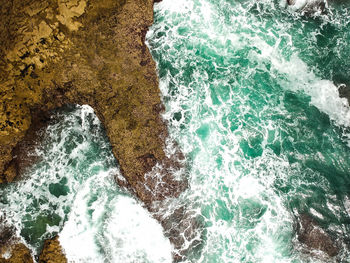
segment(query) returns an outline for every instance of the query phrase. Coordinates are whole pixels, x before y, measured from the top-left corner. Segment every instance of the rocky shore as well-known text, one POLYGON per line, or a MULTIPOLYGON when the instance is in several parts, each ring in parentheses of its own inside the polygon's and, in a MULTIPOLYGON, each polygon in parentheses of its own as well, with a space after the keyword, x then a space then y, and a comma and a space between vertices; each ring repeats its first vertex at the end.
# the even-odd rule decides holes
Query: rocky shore
MULTIPOLYGON (((178 197, 187 187, 185 171, 184 157, 174 142, 169 141, 167 127, 160 115, 163 110, 158 83, 156 66, 145 43, 145 36, 149 26, 153 24, 153 4, 160 0, 2 0, 0 8, 0 183, 8 183, 19 179, 24 170, 36 160, 26 154, 33 148, 39 139, 36 132, 47 125, 51 111, 68 104, 87 104, 93 107, 104 127, 121 170, 123 177, 116 177, 116 181, 140 199, 162 226, 166 235, 174 246, 174 260, 179 260, 194 247, 200 247, 202 228, 200 221, 183 205, 169 211, 165 199, 178 197), (177 171, 181 171, 182 178, 172 176, 177 171), (171 144, 172 151, 166 151, 167 144, 171 144), (186 239, 192 242, 183 249, 186 239)), ((341 249, 333 237, 324 230, 315 219, 306 214, 296 216, 295 234, 298 242, 306 252, 321 251, 333 259, 341 249)), ((33 256, 14 234, 12 227, 2 226, 4 218, 0 218, 0 262, 33 262, 33 256)), ((39 262, 67 262, 57 236, 45 242, 42 252, 37 258, 39 262)), ((349 98, 348 84, 340 87, 341 95, 349 98)), ((287 1, 289 5, 294 5, 297 1, 287 1)))
MULTIPOLYGON (((187 186, 186 178, 174 179, 172 172, 183 168, 183 156, 179 150, 171 154, 166 154, 167 127, 160 116, 163 106, 161 101, 155 64, 145 44, 145 34, 153 22, 153 0, 104 0, 99 1, 77 0, 15 0, 1 2, 0 9, 1 22, 0 28, 0 183, 15 181, 24 164, 34 161, 28 159, 25 153, 35 140, 35 131, 46 124, 51 110, 67 104, 87 104, 93 107, 105 128, 115 156, 119 163, 123 178, 115 178, 120 185, 127 188, 139 198, 151 212, 156 212, 153 204, 169 197, 177 197, 187 186), (153 171, 158 173, 159 177, 144 176, 153 171)), ((16 244, 13 251, 22 251, 22 245, 16 244)), ((161 222, 163 226, 170 225, 164 217, 161 222)), ((57 240, 48 245, 51 251, 57 240)), ((176 248, 181 247, 181 241, 177 241, 176 248)), ((173 236, 170 240, 183 240, 173 236)))

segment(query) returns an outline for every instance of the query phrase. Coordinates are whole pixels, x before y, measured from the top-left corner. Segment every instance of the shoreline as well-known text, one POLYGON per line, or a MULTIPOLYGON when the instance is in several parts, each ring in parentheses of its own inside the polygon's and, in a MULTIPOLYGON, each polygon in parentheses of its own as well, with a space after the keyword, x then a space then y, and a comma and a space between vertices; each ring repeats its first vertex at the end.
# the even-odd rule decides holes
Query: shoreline
MULTIPOLYGON (((35 131, 46 125, 50 111, 68 104, 88 104, 94 109, 105 129, 125 181, 117 181, 120 186, 128 188, 153 214, 157 212, 153 207, 153 203, 177 197, 187 188, 187 181, 184 175, 180 181, 172 177, 172 170, 184 169, 184 157, 178 148, 171 157, 165 153, 166 141, 169 137, 167 127, 160 115, 164 108, 161 101, 156 66, 144 41, 148 28, 153 22, 153 0, 141 1, 110 0, 96 3, 91 3, 85 0, 50 1, 27 0, 19 3, 8 3, 1 8, 2 23, 1 46, 1 54, 3 58, 0 64, 0 106, 0 182, 4 183, 13 181, 23 170, 20 166, 27 166, 35 160, 26 160, 25 155, 17 158, 18 154, 25 152, 27 147, 34 143, 35 131), (158 173, 165 184, 160 187, 153 176, 144 176, 149 173, 158 173), (157 169, 156 164, 162 167, 157 169)), ((177 243, 175 247, 181 247, 181 243, 176 236, 177 243)), ((169 223, 160 222, 164 227, 169 223)))

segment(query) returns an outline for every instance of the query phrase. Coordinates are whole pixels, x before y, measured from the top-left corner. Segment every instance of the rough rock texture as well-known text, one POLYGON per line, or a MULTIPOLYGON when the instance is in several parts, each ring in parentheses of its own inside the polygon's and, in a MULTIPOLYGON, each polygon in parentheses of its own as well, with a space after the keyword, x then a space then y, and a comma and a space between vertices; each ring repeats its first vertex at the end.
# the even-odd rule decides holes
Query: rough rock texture
MULTIPOLYGON (((0 182, 11 182, 21 171, 22 167, 34 161, 27 158, 26 153, 35 141, 35 131, 45 123, 51 110, 66 104, 88 104, 93 107, 105 128, 113 149, 113 152, 119 163, 124 178, 115 178, 120 185, 126 187, 142 201, 151 212, 157 213, 154 205, 168 197, 177 197, 187 186, 186 178, 173 178, 173 172, 183 168, 181 152, 177 151, 167 155, 164 151, 168 135, 166 126, 159 115, 163 108, 160 98, 155 64, 144 42, 146 33, 153 20, 153 0, 0 0, 0 182)), ((168 226, 170 217, 161 219, 162 226, 168 226)), ((183 220, 182 228, 187 229, 190 220, 183 220)), ((182 243, 177 241, 174 248, 180 248, 182 243)), ((170 240, 179 240, 176 236, 170 240)))
POLYGON ((308 251, 317 250, 321 251, 327 254, 328 256, 333 257, 339 254, 340 249, 330 235, 323 230, 319 225, 315 219, 306 214, 300 214, 299 221, 297 227, 297 236, 299 241, 308 247, 308 251))
POLYGON ((46 240, 42 251, 39 257, 39 263, 67 263, 67 260, 65 256, 62 248, 60 245, 59 240, 57 235, 54 239, 46 240))
POLYGON ((0 263, 32 263, 33 259, 30 250, 16 237, 15 232, 16 232, 14 227, 7 224, 4 216, 0 216, 0 263))
POLYGON ((92 106, 104 125, 128 187, 147 205, 156 200, 160 200, 167 196, 178 196, 185 187, 187 183, 175 180, 167 173, 163 172, 163 179, 168 183, 154 191, 156 182, 146 181, 145 173, 150 172, 156 163, 169 167, 175 167, 174 158, 167 158, 164 152, 167 130, 159 115, 162 106, 159 95, 158 82, 154 63, 144 42, 145 35, 153 20, 153 1, 149 0, 128 1, 124 0, 91 1, 81 0, 42 0, 8 1, 2 0, 1 11, 2 20, 1 31, 0 96, 0 171, 2 181, 11 181, 16 173, 16 157, 12 153, 15 146, 23 139, 33 122, 39 117, 38 113, 47 111, 67 103, 88 104, 92 106))
POLYGON ((16 243, 18 244, 13 244, 7 248, 7 252, 11 254, 12 255, 8 258, 1 258, 0 256, 0 263, 33 263, 33 261, 30 250, 24 245, 20 243, 16 243))

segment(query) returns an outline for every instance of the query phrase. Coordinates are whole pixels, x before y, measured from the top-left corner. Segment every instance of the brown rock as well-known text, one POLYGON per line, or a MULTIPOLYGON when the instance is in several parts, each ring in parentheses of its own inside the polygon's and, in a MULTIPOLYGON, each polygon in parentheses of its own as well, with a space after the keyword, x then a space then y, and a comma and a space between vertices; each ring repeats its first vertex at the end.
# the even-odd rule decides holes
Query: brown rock
MULTIPOLYGON (((3 16, 13 15, 13 25, 9 27, 7 38, 12 38, 12 45, 5 43, 1 48, 4 55, 0 68, 0 92, 2 95, 0 101, 0 174, 4 173, 14 154, 13 148, 24 140, 26 135, 41 116, 38 112, 45 112, 68 103, 75 104, 88 104, 93 107, 104 125, 120 167, 129 187, 148 206, 156 199, 179 195, 183 188, 177 189, 164 184, 163 188, 157 188, 157 192, 163 192, 167 194, 158 194, 148 186, 144 176, 157 163, 161 165, 171 162, 174 167, 180 166, 174 157, 167 158, 164 152, 167 129, 159 115, 161 107, 156 106, 161 104, 155 65, 144 42, 145 35, 153 20, 153 1, 111 1, 96 1, 88 4, 82 0, 59 1, 58 5, 48 1, 43 1, 44 8, 39 8, 36 0, 15 1, 13 6, 2 5, 3 16), (50 19, 43 21, 42 17, 53 13, 58 14, 50 19), (79 30, 71 28, 79 23, 79 30), (28 15, 28 5, 33 7, 28 15), (28 28, 28 24, 36 25, 28 28)), ((179 184, 167 170, 161 177, 172 185, 179 184)), ((187 185, 185 181, 179 185, 187 185)))
POLYGON ((298 221, 297 230, 297 234, 298 240, 312 250, 317 250, 321 251, 325 253, 331 257, 338 255, 340 249, 330 235, 322 229, 315 219, 306 214, 301 214, 298 221))
POLYGON ((39 263, 66 263, 67 261, 66 257, 60 244, 58 239, 58 235, 54 238, 49 240, 46 240, 42 251, 39 257, 39 263))
POLYGON ((23 244, 19 242, 21 241, 15 236, 15 228, 7 224, 4 216, 0 216, 0 263, 20 263, 18 262, 25 263, 32 263, 33 261, 30 250, 23 244))
MULTIPOLYGON (((178 197, 187 186, 185 175, 180 179, 172 177, 174 172, 184 168, 182 154, 178 151, 168 157, 165 153, 165 140, 168 136, 167 127, 159 115, 163 108, 160 98, 155 64, 144 42, 147 29, 153 22, 153 0, 99 0, 95 1, 75 0, 16 0, 3 2, 0 6, 0 176, 0 182, 12 181, 15 174, 21 174, 26 166, 36 161, 27 157, 26 153, 35 142, 35 135, 43 114, 66 104, 87 104, 93 107, 105 128, 125 181, 117 180, 122 186, 126 187, 138 197, 153 214, 157 212, 153 204, 158 203, 168 198, 178 197)), ((168 235, 180 235, 180 231, 172 233, 168 235)), ((170 240, 181 240, 172 236, 170 240)), ((171 217, 162 221, 175 219, 171 217)), ((176 241, 179 248, 181 242, 176 241)), ((170 224, 162 223, 165 227, 170 224)))
POLYGON ((7 248, 7 252, 11 255, 9 258, 1 258, 0 256, 0 263, 33 263, 33 261, 30 250, 24 245, 20 243, 16 243, 18 244, 14 244, 7 248))

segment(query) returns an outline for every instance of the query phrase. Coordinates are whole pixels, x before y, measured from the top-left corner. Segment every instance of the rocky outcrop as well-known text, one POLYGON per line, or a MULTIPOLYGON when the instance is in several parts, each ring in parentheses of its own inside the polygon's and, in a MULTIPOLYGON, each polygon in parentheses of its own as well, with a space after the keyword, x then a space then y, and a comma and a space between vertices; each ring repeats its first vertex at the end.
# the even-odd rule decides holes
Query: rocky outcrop
POLYGON ((8 245, 6 252, 0 256, 0 263, 32 263, 34 262, 30 251, 26 246, 20 243, 16 243, 9 246, 8 245), (9 256, 3 257, 3 255, 7 255, 5 254, 9 254, 9 256))
POLYGON ((320 13, 325 12, 327 5, 328 5, 327 0, 287 0, 287 4, 292 7, 293 10, 299 11, 307 15, 311 15, 315 13, 322 12, 320 13))
POLYGON ((299 241, 307 247, 307 250, 310 254, 313 250, 320 251, 326 254, 330 257, 333 257, 339 254, 340 248, 327 232, 322 229, 315 219, 306 214, 301 214, 297 223, 297 237, 299 241))
MULTIPOLYGON (((173 177, 174 172, 183 168, 183 157, 180 151, 176 150, 166 154, 167 127, 160 117, 163 107, 161 103, 155 64, 145 44, 145 35, 153 20, 153 0, 13 0, 2 2, 0 6, 0 176, 0 182, 10 182, 20 173, 24 163, 30 163, 34 161, 27 158, 25 153, 35 140, 35 130, 45 125, 47 115, 51 110, 66 104, 87 104, 93 107, 105 128, 115 155, 119 163, 123 178, 116 178, 119 184, 127 188, 139 198, 151 212, 156 213, 157 209, 155 205, 167 198, 177 197, 188 186, 185 177, 173 177)), ((166 222, 172 218, 162 218, 163 226, 172 225, 166 222)), ((174 247, 178 248, 182 245, 178 242, 174 247)))
POLYGON ((67 260, 64 253, 62 248, 59 242, 58 235, 54 238, 49 240, 46 240, 42 251, 39 257, 39 263, 67 263, 67 260))
POLYGON ((2 175, 1 181, 11 181, 15 172, 16 157, 12 153, 14 148, 25 136, 35 119, 39 118, 41 113, 68 103, 77 104, 88 104, 92 106, 104 125, 128 187, 146 204, 171 196, 178 196, 187 184, 174 179, 166 172, 161 175, 167 183, 153 191, 156 183, 151 180, 147 181, 144 175, 152 170, 156 163, 165 166, 178 167, 173 158, 166 156, 164 151, 167 130, 159 115, 162 110, 155 65, 144 42, 145 35, 153 20, 153 0, 127 1, 99 1, 73 0, 45 1, 27 0, 7 2, 1 7, 2 21, 8 21, 2 25, 2 49, 0 98, 0 171, 2 175))
POLYGON ((0 263, 32 263, 33 261, 32 257, 31 252, 15 235, 15 228, 6 224, 4 217, 0 217, 0 263))

